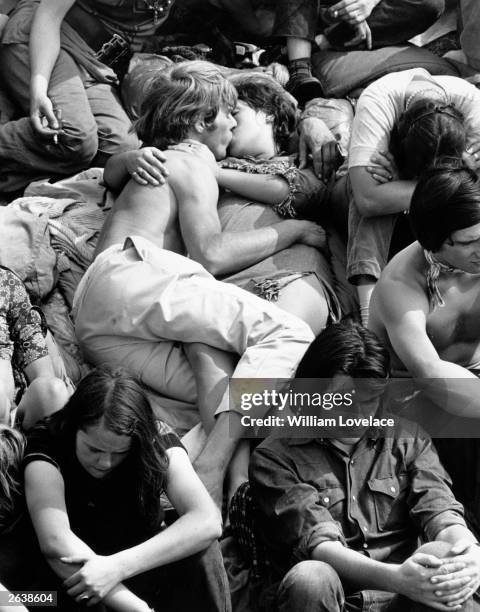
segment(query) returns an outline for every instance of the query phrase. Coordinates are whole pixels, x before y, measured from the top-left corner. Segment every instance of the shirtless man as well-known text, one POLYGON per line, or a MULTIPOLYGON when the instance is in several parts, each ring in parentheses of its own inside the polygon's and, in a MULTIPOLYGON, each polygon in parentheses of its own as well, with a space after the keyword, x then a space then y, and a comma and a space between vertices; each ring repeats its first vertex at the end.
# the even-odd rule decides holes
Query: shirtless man
POLYGON ((429 171, 419 181, 413 195, 410 210, 411 226, 417 241, 399 253, 385 268, 372 296, 369 326, 390 348, 394 370, 405 371, 416 378, 437 380, 429 388, 429 394, 441 400, 442 407, 449 411, 469 417, 480 418, 480 410, 477 377, 480 364, 480 181, 475 172, 466 168, 445 165, 429 171), (449 391, 449 401, 445 402, 445 389, 449 391))
POLYGON ((314 336, 308 326, 295 317, 234 286, 216 281, 211 274, 223 274, 252 264, 298 241, 320 245, 324 231, 313 223, 289 219, 270 227, 248 232, 222 233, 217 212, 218 191, 215 159, 225 157, 235 123, 230 113, 236 101, 235 91, 214 66, 205 62, 186 62, 159 76, 144 103, 144 111, 137 124, 137 132, 144 144, 162 149, 180 143, 205 145, 202 155, 169 149, 165 154, 169 183, 143 186, 132 180, 125 186, 105 224, 97 248, 97 257, 77 289, 74 305, 76 332, 86 356, 93 363, 123 363, 146 384, 167 397, 197 402, 202 422, 210 436, 195 466, 212 494, 219 501, 225 472, 237 444, 241 429, 239 413, 229 413, 227 381, 233 370, 232 353, 241 358, 232 376, 243 378, 289 378, 314 336))

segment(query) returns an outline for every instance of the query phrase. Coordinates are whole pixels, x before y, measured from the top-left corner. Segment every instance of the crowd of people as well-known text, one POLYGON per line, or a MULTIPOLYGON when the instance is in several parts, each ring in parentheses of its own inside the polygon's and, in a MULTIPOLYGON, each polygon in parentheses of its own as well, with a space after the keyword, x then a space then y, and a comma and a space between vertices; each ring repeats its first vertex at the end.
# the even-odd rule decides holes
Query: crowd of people
MULTIPOLYGON (((347 59, 352 74, 369 54, 401 45, 430 26, 444 10, 444 0, 271 0, 211 0, 211 9, 237 24, 240 32, 265 46, 283 44, 290 80, 278 82, 274 67, 238 70, 201 59, 165 63, 148 71, 125 106, 120 87, 131 58, 178 13, 205 10, 197 0, 19 0, 9 15, 0 44, 2 87, 18 111, 0 126, 0 193, 9 203, 36 179, 58 180, 94 166, 102 168, 102 182, 116 198, 100 229, 92 261, 76 288, 71 314, 77 341, 90 372, 73 385, 43 313, 17 273, 0 265, 0 612, 28 610, 40 604, 31 594, 54 597, 58 610, 224 612, 236 609, 218 540, 238 533, 238 552, 259 571, 258 550, 265 562, 251 585, 250 609, 265 612, 479 610, 480 564, 480 446, 472 436, 459 442, 432 439, 422 426, 403 420, 427 415, 467 419, 473 433, 479 417, 480 303, 480 94, 478 88, 480 15, 475 0, 459 2, 463 22, 461 62, 438 59, 372 71, 360 91, 353 86, 345 103, 355 113, 345 141, 326 112, 327 79, 315 58, 347 59), (281 390, 288 380, 326 379, 331 394, 355 387, 358 428, 333 435, 320 428, 307 438, 267 431, 260 442, 246 437, 242 409, 231 398, 236 378, 243 384, 262 378, 281 390), (202 440, 194 452, 180 414, 175 414, 176 429, 156 416, 150 394, 194 407, 202 440), (399 419, 393 435, 368 424, 369 418, 389 413, 399 419), (415 390, 393 398, 389 378, 416 379, 415 390)), ((261 421, 271 413, 265 401, 255 412, 261 421)))

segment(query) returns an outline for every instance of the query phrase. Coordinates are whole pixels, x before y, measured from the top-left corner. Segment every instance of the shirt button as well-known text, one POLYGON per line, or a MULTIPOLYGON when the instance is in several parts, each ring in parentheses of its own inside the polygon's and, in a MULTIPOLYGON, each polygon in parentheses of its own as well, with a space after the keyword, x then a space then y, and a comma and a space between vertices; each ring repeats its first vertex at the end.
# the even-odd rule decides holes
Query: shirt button
POLYGON ((352 501, 356 501, 356 499, 354 495, 352 495, 352 501))
POLYGON ((323 500, 325 503, 329 503, 330 499, 329 497, 324 497, 323 500))
POLYGON ((350 462, 350 465, 354 465, 354 461, 353 458, 350 462))
POLYGON ((392 493, 395 493, 396 489, 394 486, 391 486, 390 489, 392 493))
POLYGON ((367 542, 363 543, 363 548, 366 549, 368 548, 368 544, 366 543, 367 542))
POLYGON ((368 530, 367 526, 363 526, 363 529, 366 533, 368 530))

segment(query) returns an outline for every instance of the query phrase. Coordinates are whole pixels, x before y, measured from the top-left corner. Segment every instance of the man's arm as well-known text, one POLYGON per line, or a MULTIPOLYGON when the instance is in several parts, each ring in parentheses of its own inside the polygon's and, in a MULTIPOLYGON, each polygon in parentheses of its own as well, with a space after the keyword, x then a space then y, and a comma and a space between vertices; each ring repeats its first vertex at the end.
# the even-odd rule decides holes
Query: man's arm
POLYGON ((218 186, 213 173, 207 164, 199 160, 184 156, 172 160, 168 165, 170 174, 169 183, 174 192, 178 202, 180 225, 183 238, 190 256, 201 264, 214 275, 221 275, 241 270, 260 261, 273 254, 288 247, 297 242, 319 247, 323 246, 325 236, 323 229, 312 222, 288 219, 267 227, 256 230, 239 232, 222 232, 217 210, 218 186))
POLYGON ((382 279, 375 293, 376 306, 395 353, 431 400, 443 409, 459 416, 470 418, 480 418, 480 382, 474 374, 464 367, 452 362, 441 359, 427 333, 426 320, 429 309, 428 301, 423 289, 412 280, 411 283, 389 279, 382 279))
POLYGON ((341 579, 358 586, 359 589, 377 589, 397 593, 405 596, 414 601, 422 603, 438 610, 445 611, 455 609, 440 601, 435 592, 437 588, 436 584, 431 582, 432 578, 438 574, 442 561, 434 556, 418 552, 407 559, 400 565, 381 562, 377 561, 344 546, 339 542, 330 542, 326 541, 318 545, 312 553, 312 559, 324 561, 333 567, 339 575, 341 579))
POLYGON ((415 181, 409 180, 393 180, 386 183, 378 183, 367 170, 367 166, 355 166, 349 169, 349 173, 355 202, 361 214, 366 217, 391 214, 405 211, 409 209, 412 196, 416 185, 415 181))

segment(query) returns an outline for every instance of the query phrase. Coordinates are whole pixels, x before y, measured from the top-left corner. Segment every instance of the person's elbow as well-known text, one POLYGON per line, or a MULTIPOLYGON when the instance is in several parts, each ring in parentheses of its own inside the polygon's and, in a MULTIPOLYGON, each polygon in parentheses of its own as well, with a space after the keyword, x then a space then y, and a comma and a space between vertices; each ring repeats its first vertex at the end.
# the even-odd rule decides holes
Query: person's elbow
POLYGON ((382 214, 382 208, 381 204, 375 196, 375 195, 370 192, 364 193, 355 193, 354 195, 355 203, 360 214, 364 217, 370 217, 377 216, 382 214))
POLYGON ((229 271, 225 269, 227 261, 224 253, 222 253, 222 249, 212 241, 207 247, 201 250, 195 258, 211 275, 216 276, 229 271))
POLYGON ((221 537, 223 530, 222 518, 219 510, 213 502, 207 506, 209 507, 198 511, 198 515, 196 520, 197 524, 201 526, 201 529, 197 532, 202 541, 200 543, 202 548, 206 548, 221 537))
POLYGON ((65 537, 60 533, 51 533, 39 539, 40 550, 47 561, 52 562, 59 562, 62 557, 68 556, 68 547, 66 546, 65 537))

